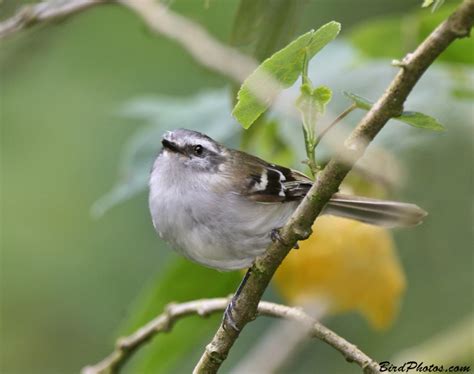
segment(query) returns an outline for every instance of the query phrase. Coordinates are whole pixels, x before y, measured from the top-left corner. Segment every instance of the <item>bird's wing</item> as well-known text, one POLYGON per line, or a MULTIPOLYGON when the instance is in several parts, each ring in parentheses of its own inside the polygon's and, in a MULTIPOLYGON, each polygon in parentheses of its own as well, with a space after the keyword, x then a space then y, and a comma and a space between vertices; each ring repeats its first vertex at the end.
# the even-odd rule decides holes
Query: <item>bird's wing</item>
POLYGON ((244 195, 253 201, 265 203, 278 203, 290 201, 301 200, 312 186, 312 181, 307 176, 300 172, 278 165, 269 163, 256 157, 245 154, 246 158, 239 158, 243 165, 239 166, 246 171, 243 187, 239 193, 244 195))

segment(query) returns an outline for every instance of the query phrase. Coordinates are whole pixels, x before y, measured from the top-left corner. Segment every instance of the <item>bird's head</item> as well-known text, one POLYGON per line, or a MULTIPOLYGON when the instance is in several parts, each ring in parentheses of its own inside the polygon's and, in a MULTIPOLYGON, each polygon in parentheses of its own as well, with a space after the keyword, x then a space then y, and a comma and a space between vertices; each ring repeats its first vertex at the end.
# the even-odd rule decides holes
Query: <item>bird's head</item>
POLYGON ((178 130, 169 131, 164 134, 162 139, 163 151, 164 155, 168 158, 170 162, 176 163, 176 166, 184 166, 192 169, 196 171, 207 172, 215 171, 225 160, 225 147, 224 147, 209 137, 196 131, 184 129, 176 129, 178 130))

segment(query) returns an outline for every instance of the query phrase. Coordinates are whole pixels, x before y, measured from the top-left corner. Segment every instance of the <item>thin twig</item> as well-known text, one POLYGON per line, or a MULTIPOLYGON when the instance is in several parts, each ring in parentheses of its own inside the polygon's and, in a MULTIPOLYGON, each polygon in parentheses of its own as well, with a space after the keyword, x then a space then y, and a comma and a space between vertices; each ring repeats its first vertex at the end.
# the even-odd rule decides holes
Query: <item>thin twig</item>
POLYGON ((354 103, 346 109, 334 119, 334 121, 321 131, 321 132, 317 137, 315 144, 316 147, 321 141, 326 134, 337 124, 343 119, 350 113, 357 108, 356 104, 354 103))
MULTIPOLYGON (((27 5, 12 17, 0 23, 0 40, 35 25, 66 18, 95 5, 106 4, 124 5, 133 11, 155 32, 166 36, 176 41, 192 56, 202 65, 222 74, 239 84, 258 66, 257 61, 222 43, 212 36, 200 25, 174 12, 165 5, 156 0, 51 0, 31 5, 27 5)), ((271 75, 261 71, 256 78, 246 82, 250 91, 263 102, 271 104, 273 110, 295 120, 299 121, 300 117, 291 100, 280 100, 274 101, 280 91, 280 85, 271 75)), ((374 174, 375 170, 367 170, 374 174)), ((339 141, 335 148, 339 148, 339 141)), ((383 174, 378 176, 383 179, 383 174)))
MULTIPOLYGON (((96 5, 107 3, 112 4, 120 4, 128 8, 138 15, 152 30, 173 39, 181 45, 201 64, 232 79, 237 82, 242 83, 258 66, 257 61, 233 48, 226 46, 210 35, 203 27, 172 11, 166 5, 154 0, 70 0, 68 1, 46 1, 22 7, 19 12, 10 18, 0 23, 0 39, 37 24, 64 18, 96 5)), ((269 89, 273 89, 279 86, 271 76, 266 76, 275 87, 269 89)))
MULTIPOLYGON (((120 4, 128 8, 138 15, 153 31, 166 36, 180 44, 200 64, 226 76, 240 84, 258 67, 258 63, 255 59, 240 52, 236 49, 222 43, 213 37, 200 25, 174 12, 166 5, 154 0, 80 0, 54 1, 50 0, 33 5, 24 6, 21 10, 12 17, 0 23, 0 39, 27 28, 35 24, 64 18, 96 5, 107 3, 112 4, 120 4)), ((273 102, 280 90, 280 83, 268 73, 261 72, 259 76, 248 83, 253 94, 264 102, 273 102)), ((291 106, 287 106, 285 110, 290 111, 291 106)))
POLYGON ((75 0, 73 1, 59 1, 41 2, 36 4, 23 6, 14 16, 0 23, 0 39, 4 38, 38 23, 44 23, 65 18, 69 16, 80 12, 94 6, 111 2, 107 0, 75 0))
POLYGON ((154 0, 118 0, 119 3, 127 7, 137 14, 147 25, 150 29, 174 40, 185 48, 193 57, 197 62, 238 82, 242 82, 255 70, 258 65, 256 60, 239 52, 235 49, 223 44, 211 36, 203 27, 172 11, 164 4, 154 0))
MULTIPOLYGON (((331 197, 336 192, 347 174, 364 153, 368 145, 383 127, 389 119, 398 115, 403 111, 403 104, 417 82, 426 70, 443 51, 457 38, 468 36, 474 22, 474 0, 464 0, 447 20, 437 27, 417 49, 406 59, 404 68, 400 70, 382 96, 364 117, 346 141, 344 155, 339 155, 332 159, 318 175, 314 184, 285 226, 280 231, 281 239, 270 245, 265 254, 257 258, 252 268, 252 273, 235 304, 233 316, 237 327, 241 330, 255 317, 259 302, 277 268, 297 241, 308 237, 313 223, 331 197)), ((222 364, 240 333, 229 328, 225 329, 222 323, 194 369, 194 373, 216 373, 222 364)), ((367 371, 372 371, 368 366, 367 371)))
MULTIPOLYGON (((166 6, 155 0, 116 0, 121 4, 131 9, 154 31, 170 38, 178 43, 198 62, 204 66, 228 77, 236 82, 243 83, 250 74, 254 72, 253 79, 245 81, 251 91, 260 101, 271 105, 276 99, 282 88, 281 83, 270 74, 264 71, 253 72, 258 68, 258 62, 253 58, 242 53, 235 49, 224 44, 213 37, 200 25, 172 11, 166 6)), ((277 110, 291 116, 296 114, 293 106, 288 103, 279 103, 277 110)))
MULTIPOLYGON (((283 319, 274 322, 268 330, 258 340, 244 357, 240 358, 239 362, 230 370, 230 374, 267 373, 277 373, 284 372, 283 368, 291 361, 303 345, 308 339, 308 331, 305 326, 293 321, 283 319)), ((328 311, 331 304, 325 300, 312 298, 311 302, 303 302, 303 305, 297 305, 303 310, 316 320, 321 320, 328 311)))
MULTIPOLYGON (((179 304, 170 304, 165 308, 165 312, 154 319, 131 335, 118 340, 114 351, 108 356, 96 365, 86 367, 82 370, 82 374, 115 374, 130 359, 134 352, 158 334, 169 331, 178 320, 187 316, 196 315, 204 317, 224 310, 229 302, 228 298, 216 298, 214 299, 202 299, 179 304)), ((315 337, 332 346, 342 354, 348 361, 353 362, 364 368, 369 366, 377 371, 378 364, 360 350, 301 310, 297 308, 261 301, 258 307, 258 314, 273 317, 291 320, 303 325, 309 336, 315 337)))
MULTIPOLYGON (((0 23, 0 39, 27 28, 35 24, 64 18, 93 6, 107 3, 112 4, 121 4, 136 13, 153 31, 166 36, 180 44, 192 57, 202 65, 231 79, 236 82, 241 83, 258 67, 258 63, 255 59, 240 52, 236 49, 222 43, 208 33, 206 29, 194 22, 174 12, 166 5, 154 0, 70 0, 68 1, 46 1, 33 5, 27 5, 12 17, 0 23)), ((247 84, 252 93, 263 102, 270 104, 274 102, 282 88, 280 83, 269 73, 261 71, 251 80, 247 80, 247 84)), ((285 103, 281 103, 277 106, 279 111, 291 116, 295 114, 293 106, 285 103)))

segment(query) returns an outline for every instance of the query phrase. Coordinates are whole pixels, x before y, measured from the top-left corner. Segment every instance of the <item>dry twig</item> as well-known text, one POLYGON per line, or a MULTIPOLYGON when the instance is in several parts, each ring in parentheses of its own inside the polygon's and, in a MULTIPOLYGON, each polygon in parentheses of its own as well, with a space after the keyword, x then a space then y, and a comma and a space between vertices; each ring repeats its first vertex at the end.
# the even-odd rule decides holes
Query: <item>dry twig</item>
POLYGON ((42 2, 35 4, 23 6, 14 16, 0 23, 0 40, 15 33, 39 23, 44 23, 63 19, 71 15, 76 14, 91 7, 109 2, 106 0, 76 0, 72 1, 54 1, 42 2))
MULTIPOLYGON (((131 335, 118 340, 114 351, 108 356, 96 365, 87 367, 82 370, 82 374, 115 374, 131 357, 135 351, 159 333, 168 332, 179 319, 192 315, 197 315, 205 317, 217 312, 222 312, 230 301, 225 298, 216 298, 214 299, 204 299, 178 304, 170 304, 165 308, 165 312, 154 319, 131 335)), ((291 320, 303 325, 306 329, 309 336, 315 337, 332 346, 341 353, 348 361, 356 363, 363 368, 370 367, 377 371, 378 364, 353 345, 332 331, 315 320, 300 309, 268 302, 260 302, 257 314, 291 320)))

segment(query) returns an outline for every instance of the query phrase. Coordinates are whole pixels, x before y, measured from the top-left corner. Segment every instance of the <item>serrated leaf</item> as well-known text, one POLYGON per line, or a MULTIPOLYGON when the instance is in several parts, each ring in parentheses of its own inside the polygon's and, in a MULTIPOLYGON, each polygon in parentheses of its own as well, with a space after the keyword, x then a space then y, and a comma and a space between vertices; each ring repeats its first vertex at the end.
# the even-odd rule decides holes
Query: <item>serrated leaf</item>
POLYGON ((427 129, 433 131, 445 131, 445 127, 439 122, 434 118, 425 114, 419 112, 409 111, 404 111, 402 115, 398 117, 395 117, 395 119, 410 125, 418 128, 427 129))
POLYGON ((353 93, 344 91, 344 95, 354 102, 353 103, 359 108, 365 110, 370 110, 373 104, 371 101, 363 97, 353 93))
MULTIPOLYGON (((251 91, 249 88, 261 83, 257 81, 263 76, 269 74, 279 82, 281 89, 290 87, 297 79, 301 73, 305 54, 309 60, 326 45, 338 35, 341 25, 333 20, 315 31, 313 30, 301 36, 263 62, 243 83, 238 93, 238 101, 232 113, 234 116, 244 128, 249 128, 255 121, 270 105, 270 96, 263 101, 259 100, 251 91)), ((272 92, 273 95, 279 92, 272 92)))
MULTIPOLYGON (((404 111, 401 116, 395 117, 392 118, 410 125, 414 127, 440 132, 441 131, 445 131, 445 127, 438 121, 434 118, 430 116, 420 112, 410 111, 404 111)), ((344 92, 344 95, 350 99, 354 102, 358 108, 366 110, 370 110, 373 104, 371 101, 361 96, 348 92, 344 92)))

